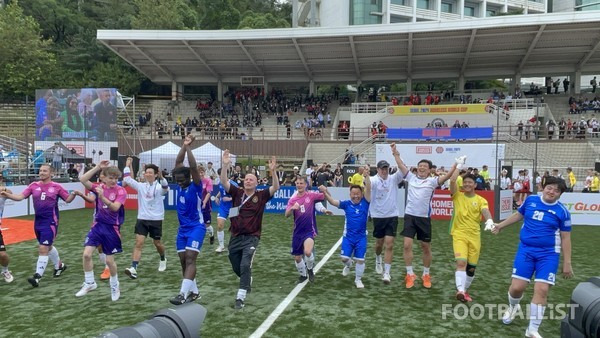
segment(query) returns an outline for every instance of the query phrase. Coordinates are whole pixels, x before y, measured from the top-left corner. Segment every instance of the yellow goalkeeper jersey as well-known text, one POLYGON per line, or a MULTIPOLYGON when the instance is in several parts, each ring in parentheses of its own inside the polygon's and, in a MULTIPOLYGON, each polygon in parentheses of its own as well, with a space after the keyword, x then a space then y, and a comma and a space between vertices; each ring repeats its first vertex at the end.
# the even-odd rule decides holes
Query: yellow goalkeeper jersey
POLYGON ((468 236, 480 236, 480 224, 482 215, 481 212, 482 209, 488 209, 488 203, 486 199, 478 195, 471 197, 465 196, 464 192, 457 192, 452 196, 453 204, 453 214, 450 225, 450 234, 453 236, 457 235, 468 236))

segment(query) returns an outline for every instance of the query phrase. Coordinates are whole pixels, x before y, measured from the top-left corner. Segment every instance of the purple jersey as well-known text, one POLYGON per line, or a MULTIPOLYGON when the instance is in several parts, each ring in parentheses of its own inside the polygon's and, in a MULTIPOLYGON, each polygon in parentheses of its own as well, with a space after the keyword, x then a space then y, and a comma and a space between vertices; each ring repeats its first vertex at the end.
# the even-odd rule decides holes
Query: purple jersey
POLYGON ((103 184, 95 183, 92 186, 91 192, 96 196, 96 206, 94 216, 94 226, 99 223, 115 226, 120 226, 124 221, 124 203, 125 203, 127 194, 125 188, 116 185, 110 188, 103 184), (103 195, 112 202, 117 202, 122 204, 118 211, 111 211, 105 203, 99 198, 95 188, 101 185, 103 189, 103 195))
POLYGON ((58 225, 59 214, 58 201, 59 198, 66 200, 70 194, 59 184, 54 182, 44 183, 38 181, 30 184, 22 193, 25 198, 32 196, 35 213, 35 227, 42 226, 46 226, 54 224, 58 225))
POLYGON ((290 198, 287 207, 289 210, 296 202, 300 205, 299 209, 293 211, 294 219, 294 236, 308 233, 312 233, 313 237, 316 236, 317 232, 315 208, 315 203, 324 200, 324 193, 307 191, 301 196, 295 195, 290 198))

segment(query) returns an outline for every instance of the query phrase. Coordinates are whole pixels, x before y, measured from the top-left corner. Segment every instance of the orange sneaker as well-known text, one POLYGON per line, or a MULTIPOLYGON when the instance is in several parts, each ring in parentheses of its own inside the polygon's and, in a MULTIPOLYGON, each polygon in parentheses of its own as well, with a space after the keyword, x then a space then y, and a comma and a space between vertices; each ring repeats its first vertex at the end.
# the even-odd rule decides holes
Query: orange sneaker
POLYGON ((468 302, 472 302, 472 299, 467 291, 465 291, 464 296, 465 301, 468 302))
POLYGON ((417 278, 415 274, 407 274, 405 278, 406 288, 408 289, 413 287, 416 279, 417 278))
POLYGON ((102 273, 100 277, 101 280, 106 280, 110 278, 110 271, 108 267, 105 267, 105 268, 102 273))
POLYGON ((429 274, 424 274, 426 275, 422 275, 423 285, 424 287, 430 289, 432 285, 431 282, 431 278, 429 274))

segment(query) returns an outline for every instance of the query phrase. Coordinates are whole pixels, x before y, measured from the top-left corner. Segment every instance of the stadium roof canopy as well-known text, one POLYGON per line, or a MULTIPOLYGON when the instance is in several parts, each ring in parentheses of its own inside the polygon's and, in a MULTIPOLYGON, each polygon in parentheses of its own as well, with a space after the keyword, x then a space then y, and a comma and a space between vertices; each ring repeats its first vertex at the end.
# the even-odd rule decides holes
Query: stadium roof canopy
POLYGON ((379 25, 280 29, 202 31, 128 30, 98 30, 97 39, 156 83, 170 84, 174 82, 193 84, 239 83, 241 76, 263 76, 268 83, 302 82, 351 83, 370 81, 401 81, 409 77, 413 79, 478 78, 524 76, 566 75, 579 71, 583 74, 600 73, 600 11, 518 15, 455 21, 407 23, 379 25))

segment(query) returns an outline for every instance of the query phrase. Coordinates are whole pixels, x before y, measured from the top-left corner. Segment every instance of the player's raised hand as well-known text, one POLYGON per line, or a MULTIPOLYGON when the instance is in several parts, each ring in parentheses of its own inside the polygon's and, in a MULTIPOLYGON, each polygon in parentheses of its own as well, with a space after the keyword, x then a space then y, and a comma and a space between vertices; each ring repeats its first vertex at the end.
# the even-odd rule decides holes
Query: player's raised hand
POLYGON ((273 155, 269 161, 269 168, 271 171, 275 171, 277 167, 277 163, 275 155, 274 157, 273 155))
POLYGON ((467 157, 466 155, 462 155, 457 158, 455 158, 456 168, 460 170, 463 169, 466 161, 467 157))
POLYGON ((190 146, 193 142, 195 139, 195 137, 193 135, 189 134, 185 137, 183 145, 190 146))
POLYGON ((131 166, 132 162, 133 164, 133 159, 132 157, 128 157, 126 161, 126 165, 125 163, 126 166, 131 166))
POLYGON ((563 263, 563 278, 568 279, 572 278, 574 275, 571 263, 563 263))
POLYGON ((225 149, 222 155, 222 166, 227 165, 229 165, 231 162, 229 149, 225 149))
POLYGON ((391 143, 390 147, 392 151, 392 155, 399 155, 399 151, 397 150, 396 145, 395 143, 391 143))
POLYGON ((110 166, 110 161, 108 160, 103 160, 97 165, 101 168, 99 169, 104 169, 110 166))

